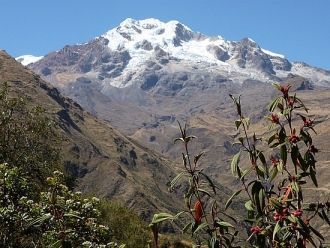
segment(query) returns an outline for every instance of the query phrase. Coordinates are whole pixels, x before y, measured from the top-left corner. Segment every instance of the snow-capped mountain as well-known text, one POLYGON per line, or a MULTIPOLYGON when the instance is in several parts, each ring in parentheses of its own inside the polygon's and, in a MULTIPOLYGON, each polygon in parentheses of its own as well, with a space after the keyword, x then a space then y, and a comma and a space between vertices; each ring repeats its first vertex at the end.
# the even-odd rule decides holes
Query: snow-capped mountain
POLYGON ((247 79, 266 81, 279 81, 291 73, 309 78, 315 85, 330 85, 330 72, 308 66, 301 66, 301 63, 291 63, 283 55, 272 52, 260 47, 256 42, 249 38, 238 41, 228 41, 220 36, 214 37, 209 37, 194 31, 177 21, 162 22, 156 19, 135 20, 128 18, 118 26, 89 42, 80 45, 66 46, 59 51, 48 55, 31 67, 40 72, 45 76, 53 76, 48 73, 53 69, 54 65, 63 67, 61 73, 67 70, 74 71, 77 77, 81 74, 99 79, 104 87, 112 86, 122 88, 142 81, 146 71, 172 70, 179 67, 196 71, 196 69, 211 73, 218 73, 236 82, 242 82, 247 79))
POLYGON ((25 66, 30 65, 28 64, 34 63, 38 61, 44 57, 42 56, 27 55, 23 55, 21 56, 20 56, 16 58, 15 59, 19 62, 25 66))
POLYGON ((260 127, 265 125, 261 117, 268 113, 265 107, 275 93, 269 82, 287 82, 293 85, 292 90, 299 90, 317 99, 324 99, 321 107, 317 106, 320 115, 314 117, 321 121, 329 118, 322 116, 322 106, 328 104, 327 95, 330 89, 330 72, 301 63, 291 62, 281 55, 259 46, 254 40, 247 38, 237 41, 229 41, 219 36, 209 37, 194 31, 177 21, 162 22, 156 19, 137 20, 127 19, 118 26, 84 44, 68 45, 58 51, 47 54, 42 59, 27 66, 60 89, 63 93, 76 101, 91 113, 110 122, 113 126, 148 147, 173 157, 179 157, 180 153, 173 146, 172 142, 178 131, 175 121, 187 122, 195 128, 194 133, 201 138, 202 150, 209 150, 206 163, 215 166, 211 169, 214 176, 223 176, 225 169, 221 171, 235 150, 227 141, 232 139, 237 133, 231 128, 235 115, 229 94, 241 94, 244 108, 253 122, 257 122, 260 127))

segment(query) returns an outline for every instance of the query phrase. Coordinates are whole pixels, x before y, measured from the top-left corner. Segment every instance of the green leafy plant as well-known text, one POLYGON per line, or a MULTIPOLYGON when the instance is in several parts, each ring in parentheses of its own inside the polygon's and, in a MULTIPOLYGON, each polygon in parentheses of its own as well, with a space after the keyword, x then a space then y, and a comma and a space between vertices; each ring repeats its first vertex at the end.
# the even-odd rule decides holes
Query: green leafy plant
POLYGON ((52 175, 50 171, 60 166, 59 152, 55 147, 57 137, 53 123, 42 108, 38 107, 28 106, 25 100, 9 91, 8 87, 5 83, 0 92, 0 247, 112 247, 125 247, 112 241, 113 237, 111 230, 106 226, 101 224, 100 204, 98 198, 85 198, 80 192, 73 192, 64 184, 65 178, 62 172, 56 170, 52 175))
MULTIPOLYGON (((55 128, 54 122, 45 114, 45 110, 40 106, 28 106, 27 101, 23 97, 17 96, 12 91, 10 94, 10 88, 5 82, 0 91, 0 162, 6 162, 10 166, 15 166, 25 171, 30 180, 34 181, 37 187, 44 181, 44 177, 48 175, 54 167, 59 167, 60 161, 60 155, 59 151, 55 146, 59 140, 55 128)), ((35 190, 40 192, 40 188, 35 190)))
POLYGON ((184 170, 177 175, 169 184, 171 191, 181 182, 187 182, 188 188, 184 195, 186 210, 182 211, 175 215, 164 213, 155 214, 150 225, 154 234, 155 246, 158 247, 158 233, 160 228, 160 224, 164 221, 174 221, 181 217, 185 216, 188 221, 182 229, 183 232, 189 233, 194 237, 200 236, 204 238, 195 240, 201 245, 203 243, 203 239, 207 240, 207 244, 211 247, 217 247, 223 245, 230 247, 239 247, 239 241, 237 237, 238 232, 234 228, 235 219, 227 214, 224 207, 217 199, 217 193, 218 187, 207 174, 205 174, 199 164, 204 152, 202 152, 195 156, 192 156, 189 151, 189 144, 196 137, 187 134, 186 124, 183 128, 179 122, 181 137, 174 140, 174 142, 180 142, 183 146, 183 150, 182 157, 184 170))
POLYGON ((125 207, 118 203, 103 199, 100 204, 99 208, 101 212, 101 219, 103 224, 109 227, 112 231, 113 236, 113 240, 119 243, 125 243, 127 248, 146 248, 150 240, 150 231, 147 224, 142 221, 136 213, 132 210, 125 207))
MULTIPOLYGON (((223 207, 216 200, 217 189, 216 184, 206 175, 202 171, 198 163, 204 154, 203 152, 193 158, 189 152, 189 143, 196 137, 187 135, 187 129, 179 124, 181 137, 175 140, 182 142, 184 152, 182 153, 183 169, 170 183, 171 189, 185 178, 190 184, 184 196, 187 209, 182 212, 189 215, 192 220, 185 225, 182 230, 187 231, 203 240, 199 245, 203 243, 211 247, 231 247, 249 245, 256 247, 305 247, 309 244, 315 247, 322 246, 324 239, 321 233, 311 225, 311 220, 318 216, 330 225, 328 214, 330 206, 329 202, 308 203, 304 201, 302 185, 309 179, 317 186, 315 154, 319 151, 313 143, 311 131, 315 133, 314 122, 306 116, 308 110, 302 101, 295 95, 290 94, 290 85, 282 86, 278 84, 273 85, 281 94, 269 104, 270 137, 258 137, 255 133, 249 134, 250 119, 243 115, 240 97, 230 96, 234 102, 239 119, 235 120, 235 126, 239 133, 236 143, 240 146, 239 152, 233 156, 231 163, 231 171, 241 184, 241 188, 234 192, 223 207), (248 237, 245 244, 240 241, 234 218, 224 212, 231 204, 234 198, 239 195, 246 199, 245 206, 247 217, 244 221, 246 223, 248 237), (294 120, 295 116, 302 121, 296 126, 294 120), (271 150, 269 160, 264 152, 271 150), (242 163, 241 158, 249 158, 242 163)), ((155 215, 150 226, 154 232, 155 246, 157 247, 157 238, 160 223, 167 220, 174 220, 179 217, 163 213, 155 215)))

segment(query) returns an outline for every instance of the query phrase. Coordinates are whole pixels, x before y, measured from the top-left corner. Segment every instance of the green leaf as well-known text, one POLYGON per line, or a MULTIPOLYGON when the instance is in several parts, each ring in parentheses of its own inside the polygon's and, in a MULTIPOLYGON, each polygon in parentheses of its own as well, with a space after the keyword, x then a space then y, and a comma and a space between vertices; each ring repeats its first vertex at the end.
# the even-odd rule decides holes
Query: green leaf
POLYGON ((83 218, 77 215, 69 213, 64 214, 65 217, 71 217, 79 219, 83 219, 83 218))
POLYGON ((184 139, 182 138, 175 138, 174 141, 175 144, 178 140, 179 141, 184 142, 184 139))
POLYGON ((152 221, 152 224, 154 224, 162 222, 168 220, 173 220, 174 218, 174 216, 170 214, 166 213, 157 213, 159 214, 154 214, 152 221))
POLYGON ((284 168, 284 165, 282 160, 279 160, 279 161, 276 167, 278 171, 278 172, 282 173, 284 168))
POLYGON ((217 221, 216 223, 221 227, 229 228, 228 227, 234 228, 235 227, 231 224, 227 222, 221 221, 217 221))
POLYGON ((275 240, 276 234, 280 231, 281 227, 280 225, 280 221, 278 221, 275 226, 274 228, 273 235, 273 240, 275 240))
POLYGON ((272 171, 271 169, 271 174, 270 179, 269 177, 270 182, 274 180, 276 177, 278 173, 278 171, 277 167, 273 167, 272 171))
POLYGON ((281 97, 278 97, 274 99, 268 106, 269 111, 272 112, 274 111, 281 99, 281 97))
POLYGON ((193 226, 195 222, 191 222, 187 224, 186 224, 182 230, 183 233, 185 233, 189 230, 187 229, 192 229, 193 226))
POLYGON ((267 163, 264 155, 262 152, 259 152, 258 156, 264 167, 267 167, 267 163))
POLYGON ((259 199, 258 197, 259 201, 261 210, 263 211, 265 207, 265 193, 264 189, 261 189, 259 192, 259 199))
POLYGON ((236 153, 232 159, 231 164, 231 171, 234 176, 238 176, 238 166, 240 158, 241 152, 240 150, 237 154, 236 153))
POLYGON ((243 117, 242 122, 246 127, 248 129, 250 125, 250 119, 248 118, 244 118, 243 117))
POLYGON ((262 185, 261 182, 257 181, 256 180, 253 184, 251 192, 252 193, 252 197, 257 209, 259 214, 262 214, 265 204, 265 193, 262 185))
POLYGON ((200 188, 198 188, 198 192, 199 191, 205 194, 210 197, 212 197, 212 196, 207 190, 200 188))
POLYGON ((264 167, 261 165, 260 165, 256 167, 256 171, 259 176, 264 177, 264 176, 266 173, 265 167, 264 167))
POLYGON ((204 222, 200 224, 195 228, 193 228, 193 234, 194 234, 199 231, 205 228, 206 227, 208 227, 208 224, 204 222))
POLYGON ((286 145, 284 145, 280 147, 280 156, 283 162, 283 163, 284 168, 287 162, 287 149, 286 145))
POLYGON ((199 172, 200 174, 204 176, 204 177, 207 181, 209 184, 209 185, 212 189, 214 194, 216 194, 216 187, 215 185, 209 176, 202 172, 199 172))
POLYGON ((296 192, 297 193, 299 193, 300 189, 300 188, 297 182, 296 183, 295 181, 291 183, 292 190, 296 192))
POLYGON ((254 169, 254 168, 255 167, 251 166, 249 168, 244 170, 240 178, 240 180, 243 180, 245 176, 251 173, 254 169))
POLYGON ((176 184, 186 173, 184 172, 182 172, 178 174, 170 183, 170 189, 173 189, 176 184))
POLYGON ((268 138, 268 145, 269 145, 277 138, 277 134, 274 134, 268 138))
POLYGON ((205 153, 203 150, 201 153, 194 157, 194 164, 198 164, 197 163, 199 160, 205 153))
POLYGON ((251 200, 247 200, 249 201, 245 202, 245 208, 249 211, 254 211, 254 206, 251 200))
POLYGON ((275 89, 280 90, 281 88, 280 84, 278 83, 272 83, 272 85, 275 89))
POLYGON ((227 201, 225 205, 225 210, 229 207, 232 202, 233 198, 239 194, 241 194, 239 193, 243 190, 241 189, 233 193, 229 199, 227 201))
POLYGON ((46 214, 38 218, 33 220, 27 224, 27 226, 28 228, 35 225, 40 224, 41 224, 46 220, 50 219, 53 216, 50 214, 46 214))

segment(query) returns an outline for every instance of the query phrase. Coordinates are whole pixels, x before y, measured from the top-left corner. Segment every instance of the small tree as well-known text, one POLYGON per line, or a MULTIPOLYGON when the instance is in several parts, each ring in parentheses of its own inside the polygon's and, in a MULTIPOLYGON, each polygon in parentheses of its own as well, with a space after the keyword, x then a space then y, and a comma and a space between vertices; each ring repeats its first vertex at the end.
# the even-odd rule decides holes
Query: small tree
POLYGON ((239 119, 235 121, 235 126, 240 132, 237 142, 240 146, 240 150, 233 158, 231 162, 231 172, 241 183, 242 187, 231 195, 224 207, 216 200, 217 186, 207 175, 205 175, 197 164, 204 153, 192 157, 189 151, 189 144, 195 137, 187 135, 186 127, 182 128, 180 124, 181 137, 175 140, 183 143, 184 149, 182 155, 184 171, 177 175, 171 182, 170 187, 173 188, 183 177, 188 181, 189 187, 184 196, 187 209, 175 216, 163 213, 155 214, 151 224, 155 239, 155 245, 158 246, 157 238, 160 223, 166 220, 175 220, 184 212, 193 220, 184 227, 182 231, 190 231, 192 235, 201 237, 209 247, 236 247, 245 245, 236 237, 240 236, 236 230, 235 219, 224 212, 230 205, 236 196, 245 192, 245 206, 247 213, 246 223, 248 236, 246 242, 254 247, 306 247, 308 242, 316 248, 318 243, 322 247, 323 237, 310 223, 313 218, 318 216, 329 224, 328 213, 330 206, 329 202, 323 203, 304 203, 302 184, 306 183, 309 177, 317 188, 315 153, 319 152, 313 143, 311 132, 315 132, 313 120, 304 115, 302 111, 308 112, 308 110, 300 99, 295 95, 290 95, 290 85, 282 86, 273 84, 282 94, 269 104, 270 138, 259 137, 254 133, 250 136, 248 132, 250 120, 243 115, 240 99, 230 95, 235 104, 239 119), (273 152, 268 161, 261 148, 264 140, 273 152), (241 166, 240 159, 243 153, 247 153, 249 161, 241 166), (298 116, 302 121, 296 128, 293 122, 293 116, 298 116), (207 236, 198 235, 199 230, 207 236))

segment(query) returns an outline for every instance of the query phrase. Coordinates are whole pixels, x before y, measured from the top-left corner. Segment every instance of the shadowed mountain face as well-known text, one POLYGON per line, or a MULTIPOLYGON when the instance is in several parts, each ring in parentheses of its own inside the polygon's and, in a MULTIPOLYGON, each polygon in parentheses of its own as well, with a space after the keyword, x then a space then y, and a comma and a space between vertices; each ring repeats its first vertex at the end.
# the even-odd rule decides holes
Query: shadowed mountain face
POLYGON ((62 145, 62 153, 66 169, 78 178, 77 190, 89 193, 94 193, 100 196, 123 202, 128 207, 136 209, 144 218, 149 218, 154 211, 172 211, 181 205, 174 194, 168 194, 166 184, 174 174, 173 164, 167 159, 127 138, 115 130, 106 122, 97 119, 87 112, 83 110, 81 106, 68 98, 63 97, 56 88, 52 87, 38 76, 25 68, 4 52, 0 50, 0 82, 9 82, 10 94, 20 95, 26 98, 29 104, 40 105, 46 109, 48 115, 53 116, 60 129, 63 140, 62 145))

